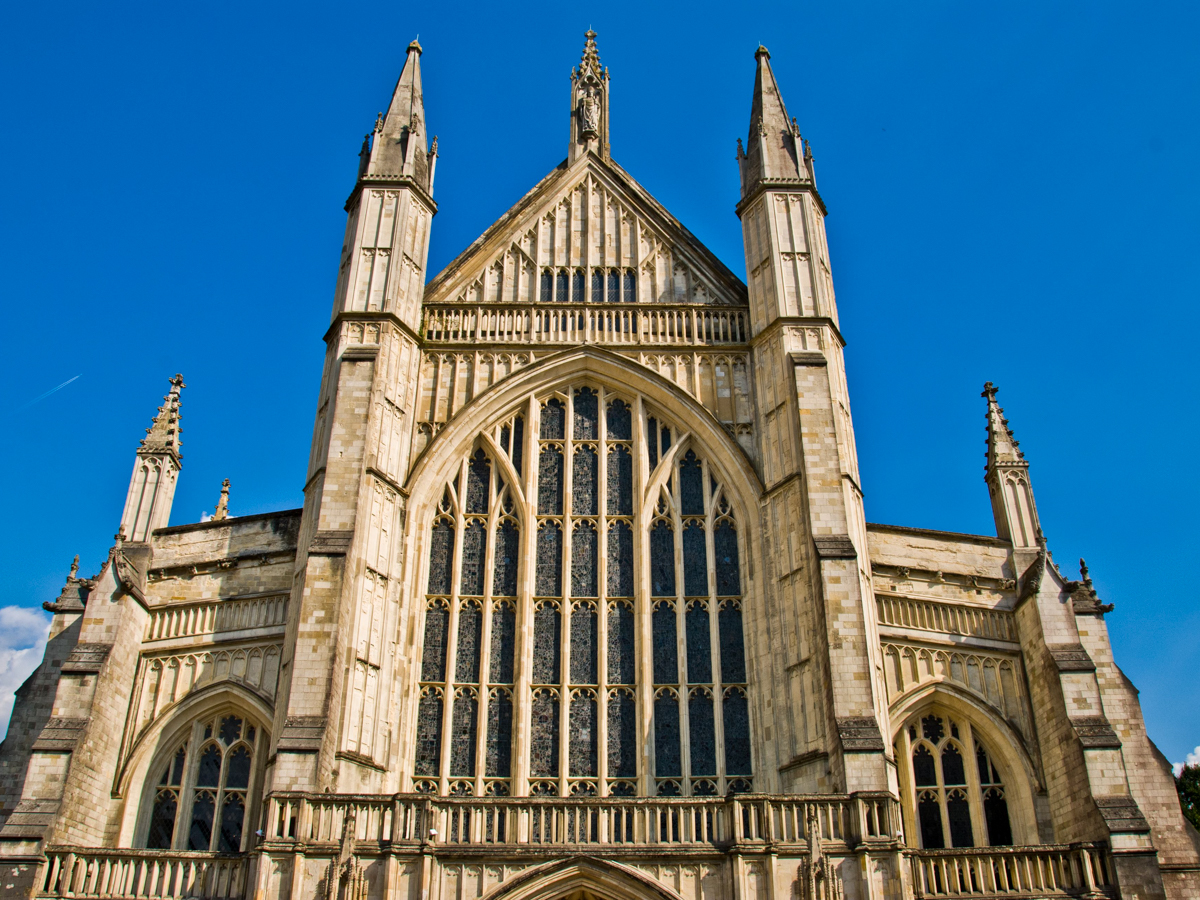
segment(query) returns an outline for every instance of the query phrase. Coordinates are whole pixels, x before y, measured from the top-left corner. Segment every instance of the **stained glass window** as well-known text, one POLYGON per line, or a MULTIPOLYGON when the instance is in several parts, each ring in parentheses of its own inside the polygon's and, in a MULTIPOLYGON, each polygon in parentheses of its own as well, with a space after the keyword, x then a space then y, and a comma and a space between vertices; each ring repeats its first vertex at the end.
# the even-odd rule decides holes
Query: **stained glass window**
POLYGON ((558 684, 561 680, 559 659, 561 619, 559 611, 551 602, 543 602, 535 612, 534 623, 533 682, 539 684, 558 684))
POLYGON ((571 632, 570 653, 570 681, 574 684, 597 684, 598 642, 598 622, 595 607, 590 603, 579 603, 572 608, 570 627, 571 632))
POLYGON ((703 476, 701 463, 694 451, 688 450, 680 464, 680 514, 686 516, 704 516, 703 476))
POLYGON ((553 273, 549 268, 542 271, 540 291, 540 301, 545 304, 553 301, 553 273))
POLYGON ((689 699, 690 768, 692 776, 717 774, 715 732, 712 695, 706 689, 696 689, 691 692, 689 699))
POLYGON ((632 457, 628 449, 621 445, 614 445, 609 448, 607 463, 607 511, 609 515, 633 515, 633 472, 632 457))
POLYGON ((560 271, 557 273, 556 286, 556 302, 565 303, 569 301, 568 290, 569 277, 567 271, 560 271))
POLYGON ((608 776, 619 778, 631 778, 637 775, 637 747, 636 706, 633 691, 624 689, 610 692, 608 700, 608 776))
POLYGON ((520 543, 519 527, 512 520, 504 520, 496 531, 496 539, 493 578, 493 594, 498 596, 516 597, 520 543))
POLYGON ((474 692, 466 688, 456 693, 453 704, 450 760, 450 777, 469 777, 475 774, 476 731, 477 725, 477 701, 474 692))
POLYGON ((449 625, 449 608, 444 600, 431 600, 427 608, 424 635, 421 677, 422 681, 440 682, 445 680, 447 643, 446 639, 449 625))
POLYGON ((428 592, 432 594, 449 595, 451 591, 454 544, 454 525, 446 520, 439 520, 431 529, 431 542, 428 592))
POLYGON ((530 774, 535 777, 558 777, 559 720, 559 702, 557 690, 539 689, 533 693, 531 708, 531 745, 530 774))
POLYGON ((484 514, 488 513, 490 472, 491 463, 482 450, 478 450, 468 465, 468 474, 465 513, 470 514, 484 514))
POLYGON ((460 594, 480 596, 484 593, 486 526, 483 521, 473 519, 465 526, 462 553, 460 594))
POLYGON ((598 514, 598 459, 595 449, 589 446, 576 447, 573 459, 572 498, 572 514, 576 516, 589 516, 598 514))
POLYGON ((455 672, 455 680, 460 683, 477 683, 479 679, 482 619, 482 611, 477 601, 462 603, 459 611, 457 635, 457 654, 455 672))
POLYGON ((592 301, 596 303, 600 303, 604 302, 604 279, 602 269, 596 268, 592 274, 592 301))
POLYGON ((543 522, 538 530, 537 563, 535 593, 539 596, 553 597, 561 595, 562 573, 562 529, 556 522, 543 522))
POLYGON ((678 699, 672 690, 662 690, 655 696, 654 706, 655 760, 655 777, 678 777, 681 773, 679 714, 678 699))
POLYGON ((540 437, 544 440, 550 439, 559 440, 565 438, 565 407, 559 399, 551 399, 541 406, 540 437))
POLYGON ((635 625, 632 605, 626 602, 613 602, 609 607, 608 630, 607 679, 610 684, 633 684, 635 676, 635 625))
MULTIPOLYGON (((502 418, 490 431, 517 470, 528 437, 537 463, 506 486, 486 440, 472 447, 445 490, 430 526, 429 606, 423 638, 422 693, 417 712, 417 756, 411 790, 485 796, 632 795, 648 776, 654 791, 663 796, 713 796, 720 790, 751 791, 749 725, 737 524, 716 464, 694 443, 671 456, 672 439, 682 433, 649 404, 589 383, 564 384, 502 418), (513 722, 531 722, 528 784, 512 783, 513 722), (634 459, 654 469, 670 459, 670 471, 653 473, 663 490, 642 483, 634 459), (529 685, 515 691, 518 659, 530 658, 529 685), (645 772, 639 741, 651 735, 655 762, 645 772), (531 483, 534 517, 526 522, 522 488, 531 483), (451 620, 458 653, 453 663, 446 658, 451 620), (649 641, 646 672, 636 662, 642 641, 649 641), (638 677, 655 685, 653 697, 637 691, 638 677), (524 429, 529 410, 540 411, 530 434, 524 429), (598 781, 600 752, 607 761, 605 784, 598 781), (716 743, 717 731, 728 732, 723 751, 716 743), (439 760, 444 735, 451 752, 439 760)), ((596 269, 592 300, 630 299, 637 290, 633 271, 596 269)), ((550 269, 553 299, 577 301, 588 272, 550 269)), ((492 836, 506 825, 485 817, 479 827, 492 836)), ((222 799, 216 797, 213 832, 222 827, 222 799)), ((559 309, 558 319, 579 313, 559 309)))
POLYGON ((628 441, 632 440, 632 419, 630 405, 619 399, 615 399, 607 405, 606 416, 607 436, 609 440, 619 440, 628 441))
POLYGON ((651 582, 651 591, 653 596, 675 596, 675 558, 674 535, 670 524, 660 520, 653 525, 650 532, 651 582))
POLYGON ((725 685, 746 682, 746 675, 743 632, 740 606, 734 600, 722 601, 718 616, 718 626, 720 643, 721 677, 725 685))
POLYGON ((572 538, 572 596, 591 597, 597 596, 597 582, 599 570, 599 558, 598 537, 594 525, 588 521, 582 521, 576 525, 572 538))
POLYGON ((573 402, 574 420, 573 439, 578 440, 593 440, 599 437, 598 426, 598 396, 595 390, 588 388, 581 388, 575 391, 573 402))
POLYGON ((751 760, 748 706, 745 692, 739 688, 726 689, 723 699, 723 726, 726 764, 725 768, 728 775, 747 775, 751 773, 751 760))
POLYGON ((544 446, 541 450, 539 458, 538 493, 538 515, 561 515, 563 508, 563 452, 555 446, 544 446))
POLYGON ((703 524, 697 521, 689 521, 684 527, 682 534, 685 596, 708 596, 708 572, 706 539, 703 524))
POLYGON ((732 524, 727 519, 717 524, 714 531, 714 549, 716 560, 716 570, 717 592, 719 596, 735 596, 740 594, 740 582, 737 534, 732 524))
POLYGON ((712 681, 711 649, 709 614, 706 604, 694 600, 688 607, 685 618, 687 658, 687 676, 690 684, 704 684, 712 681))
POLYGON ((515 610, 510 602, 500 602, 493 605, 491 628, 491 642, 489 658, 489 682, 494 683, 512 683, 514 679, 514 657, 516 622, 515 610))
POLYGON ((490 691, 488 707, 488 726, 485 762, 485 775, 489 777, 509 777, 511 773, 511 752, 513 707, 511 695, 508 690, 497 689, 490 691))
POLYGON ((608 274, 608 288, 607 303, 620 303, 620 271, 613 269, 608 274))
POLYGON ((584 290, 585 282, 583 270, 577 268, 572 274, 572 302, 581 303, 585 301, 584 290))
POLYGON ((631 526, 627 522, 613 522, 609 529, 607 565, 607 591, 610 597, 633 597, 633 534, 631 526))
POLYGON ((422 692, 418 707, 418 720, 416 757, 414 772, 417 776, 437 777, 440 773, 440 754, 441 750, 443 706, 441 692, 434 688, 425 688, 422 692))
POLYGON ((662 601, 655 605, 652 617, 652 643, 654 684, 673 684, 678 682, 677 646, 676 641, 676 616, 673 603, 662 601))
POLYGON ((568 724, 569 742, 569 775, 573 777, 594 777, 597 773, 597 735, 596 718, 597 704, 593 691, 572 691, 568 724))
POLYGON ((634 271, 626 271, 624 275, 624 302, 629 303, 637 303, 636 278, 634 271))

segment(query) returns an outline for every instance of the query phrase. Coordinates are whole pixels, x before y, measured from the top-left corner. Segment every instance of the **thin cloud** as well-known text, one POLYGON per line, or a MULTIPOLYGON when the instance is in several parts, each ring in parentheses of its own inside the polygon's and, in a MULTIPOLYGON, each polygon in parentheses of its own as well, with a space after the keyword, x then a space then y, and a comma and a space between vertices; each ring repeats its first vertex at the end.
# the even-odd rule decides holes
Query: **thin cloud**
POLYGON ((81 377, 80 373, 57 386, 32 399, 24 404, 20 409, 25 409, 31 406, 62 389, 81 377))
POLYGON ((41 662, 51 621, 50 617, 40 610, 11 605, 0 608, 0 735, 6 734, 14 703, 14 693, 41 662))
POLYGON ((1188 753, 1184 762, 1174 764, 1173 769, 1175 777, 1179 777, 1185 765, 1187 766, 1200 765, 1200 746, 1197 746, 1192 752, 1188 753))

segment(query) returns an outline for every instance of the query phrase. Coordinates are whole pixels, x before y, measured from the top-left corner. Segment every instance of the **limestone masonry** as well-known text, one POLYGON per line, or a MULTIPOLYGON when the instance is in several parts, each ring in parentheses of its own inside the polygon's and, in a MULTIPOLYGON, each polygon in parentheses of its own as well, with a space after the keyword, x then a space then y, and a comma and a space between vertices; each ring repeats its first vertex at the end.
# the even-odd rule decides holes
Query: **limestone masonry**
POLYGON ((73 570, 57 600, 44 662, 21 688, 0 759, 0 895, 43 898, 244 897, 260 900, 850 900, 880 898, 1200 898, 1200 835, 1182 818, 1168 764, 1146 735, 1136 690, 1114 662, 1102 602, 1086 572, 1063 572, 1048 553, 1026 461, 990 383, 982 390, 988 448, 985 475, 998 537, 948 533, 866 522, 825 230, 811 152, 785 107, 764 47, 758 47, 749 132, 737 149, 747 281, 745 285, 611 158, 609 80, 590 30, 572 81, 568 156, 443 271, 427 277, 438 140, 428 141, 417 42, 412 42, 390 106, 363 143, 341 256, 302 509, 230 518, 227 481, 211 520, 167 526, 181 464, 179 375, 136 452, 127 502, 106 564, 89 579, 73 570))

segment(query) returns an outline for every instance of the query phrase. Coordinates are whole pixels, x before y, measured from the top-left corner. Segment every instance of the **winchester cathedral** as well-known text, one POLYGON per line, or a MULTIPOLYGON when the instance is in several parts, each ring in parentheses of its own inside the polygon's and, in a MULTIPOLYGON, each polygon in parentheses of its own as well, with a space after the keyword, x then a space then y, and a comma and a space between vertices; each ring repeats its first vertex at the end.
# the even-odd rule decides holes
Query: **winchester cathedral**
POLYGON ((609 77, 590 31, 572 80, 568 156, 442 271, 427 277, 438 142, 428 140, 417 42, 412 42, 390 105, 363 144, 340 261, 301 509, 232 518, 224 495, 210 521, 168 525, 179 472, 182 377, 176 376, 136 453, 127 501, 106 563, 91 578, 73 570, 56 601, 44 661, 21 689, 0 758, 0 897, 273 900, 879 900, 887 898, 1200 898, 1200 836, 1182 817, 1168 763, 1147 737, 1136 690, 1113 660, 1103 602, 1086 573, 1061 569, 1048 553, 1029 468, 990 383, 983 388, 987 487, 998 536, 951 533, 866 521, 829 256, 812 155, 784 104, 764 47, 758 47, 747 138, 737 148, 747 283, 743 283, 611 158, 609 77))

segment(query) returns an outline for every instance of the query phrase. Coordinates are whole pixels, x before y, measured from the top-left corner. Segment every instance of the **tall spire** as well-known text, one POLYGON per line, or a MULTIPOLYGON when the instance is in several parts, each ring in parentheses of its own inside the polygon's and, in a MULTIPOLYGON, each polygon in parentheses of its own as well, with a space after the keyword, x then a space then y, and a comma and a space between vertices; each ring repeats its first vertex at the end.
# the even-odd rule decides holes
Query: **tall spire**
POLYGON ((181 463, 180 393, 185 386, 182 375, 177 374, 169 380, 171 387, 136 453, 135 465, 118 534, 124 534, 124 539, 134 542, 148 541, 153 529, 167 526, 181 463))
POLYGON ((394 178, 409 177, 428 193, 432 187, 420 68, 420 57, 423 51, 417 40, 413 40, 408 46, 406 61, 398 81, 387 113, 378 117, 371 135, 371 147, 363 168, 363 176, 377 178, 394 178))
POLYGON ((1029 465, 996 399, 998 390, 990 380, 984 386, 981 396, 987 399, 987 444, 985 480, 988 484, 998 536, 1010 541, 1016 549, 1042 546, 1043 540, 1029 476, 1029 465))
POLYGON ((186 387, 181 374, 177 374, 169 380, 171 386, 162 406, 159 407, 150 428, 146 429, 147 437, 141 441, 138 453, 142 455, 165 453, 171 453, 177 458, 181 458, 181 433, 180 420, 181 390, 186 387))
POLYGON ((770 52, 760 44, 755 53, 757 68, 753 94, 748 138, 744 151, 739 145, 738 158, 741 168, 743 197, 749 196, 762 182, 789 182, 812 181, 811 174, 798 129, 793 119, 789 118, 776 80, 770 65, 770 52))
POLYGON ((601 65, 595 39, 597 33, 590 29, 585 34, 585 43, 579 67, 572 69, 571 122, 571 139, 568 158, 571 163, 591 150, 606 159, 610 156, 609 135, 609 71, 601 65))

